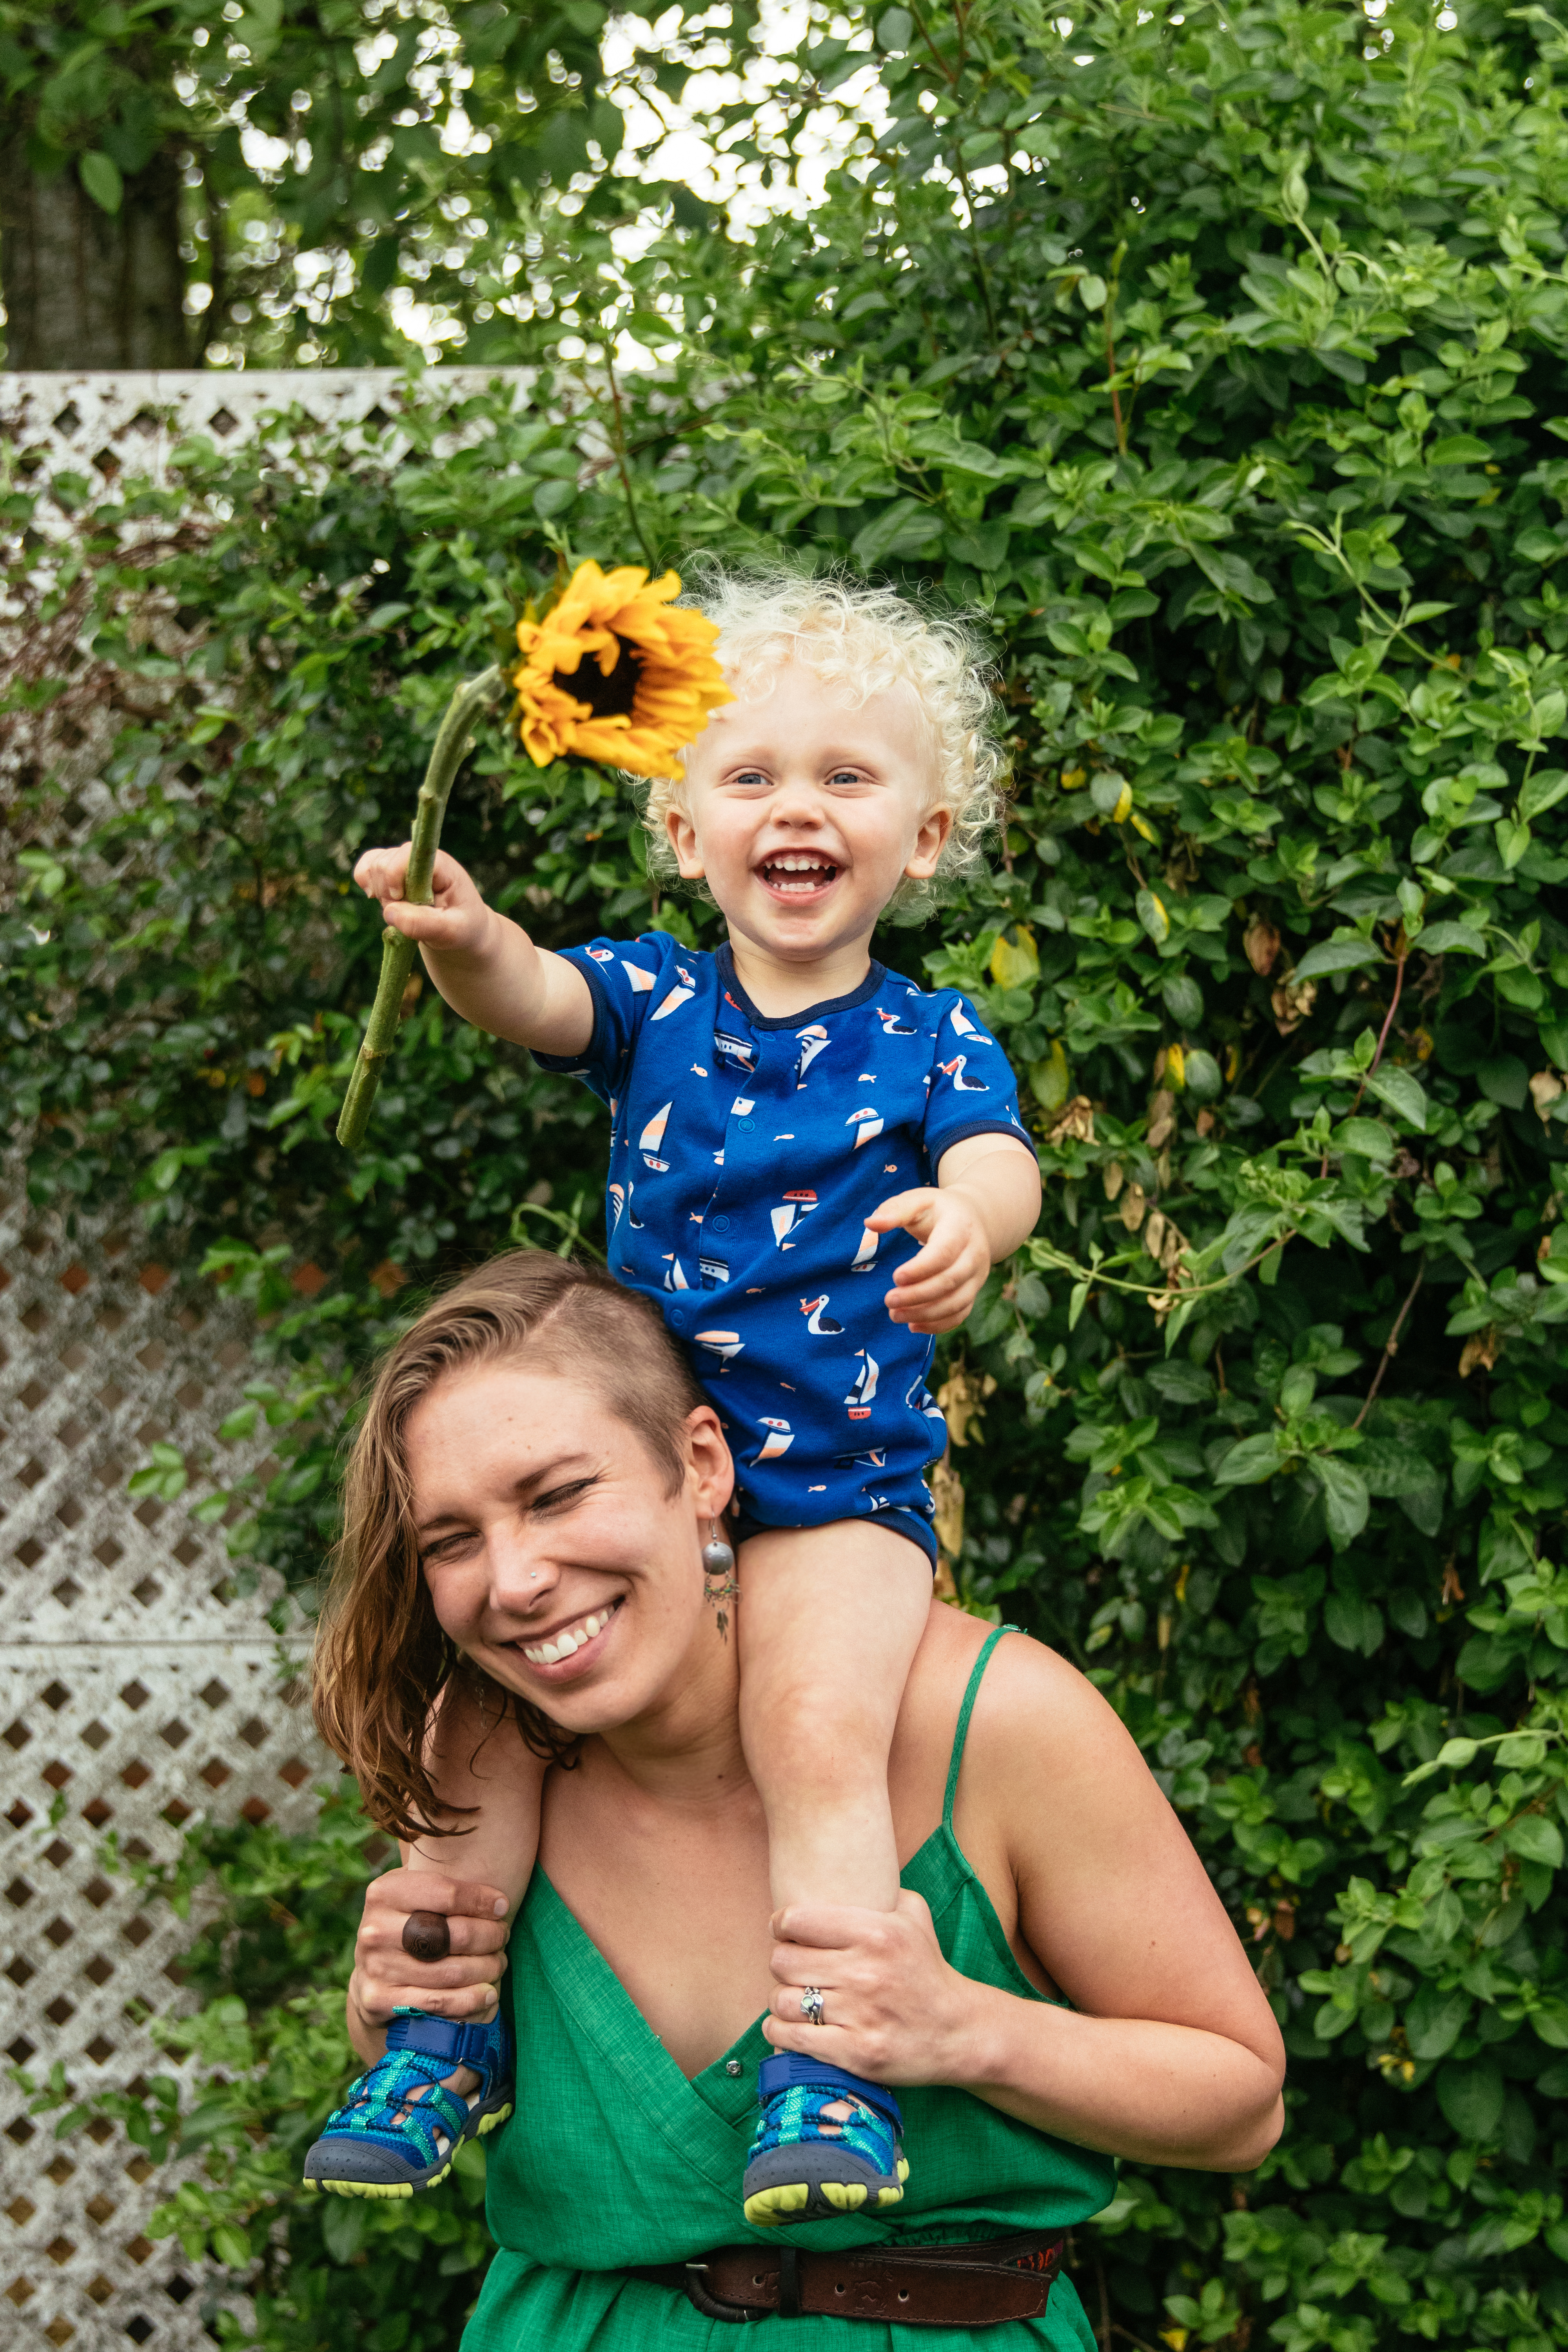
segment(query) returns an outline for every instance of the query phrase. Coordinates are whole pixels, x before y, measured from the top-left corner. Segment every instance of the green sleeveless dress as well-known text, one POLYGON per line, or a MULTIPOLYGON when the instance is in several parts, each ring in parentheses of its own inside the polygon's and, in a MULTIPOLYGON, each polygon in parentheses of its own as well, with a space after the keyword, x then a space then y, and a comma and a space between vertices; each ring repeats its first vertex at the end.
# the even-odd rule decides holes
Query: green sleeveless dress
MULTIPOLYGON (((718 2244, 777 2243, 782 2232, 752 2231, 740 2217, 740 2183, 754 2122, 756 2070, 770 2051, 758 2020, 724 2056, 688 2081, 543 1874, 537 1869, 512 1933, 509 1974, 518 2044, 518 2102, 513 2118, 489 2140, 487 2217, 498 2247, 460 2352, 733 2352, 735 2326, 700 2314, 676 2290, 617 2274, 626 2266, 686 2261, 718 2244)), ((903 2201, 888 2216, 851 2215, 790 2228, 792 2244, 826 2251, 878 2242, 927 2244, 1071 2227, 1103 2209, 1115 2192, 1115 2161, 1037 2131, 957 2088, 900 2089, 911 2174, 903 2201)), ((976 1660, 958 1720, 941 1824, 902 1872, 902 1885, 927 1900, 943 1955, 964 1976, 1045 2003, 1017 1966, 989 1898, 956 1842, 952 1817, 970 1715, 1000 1627, 976 1660)), ((771 2352, 819 2352, 829 2333, 841 2352, 955 2352, 978 2341, 969 2330, 774 2315, 763 2323, 771 2352)), ((1058 2276, 1044 2317, 988 2326, 983 2338, 992 2352, 1094 2352, 1094 2339, 1070 2282, 1058 2276)))

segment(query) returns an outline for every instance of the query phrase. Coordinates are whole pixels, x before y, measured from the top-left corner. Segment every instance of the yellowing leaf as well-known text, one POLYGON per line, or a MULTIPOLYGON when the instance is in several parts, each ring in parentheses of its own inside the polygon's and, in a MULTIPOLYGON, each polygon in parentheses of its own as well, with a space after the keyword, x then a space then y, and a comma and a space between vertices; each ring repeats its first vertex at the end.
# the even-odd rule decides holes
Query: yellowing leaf
POLYGON ((1163 1076, 1166 1085, 1174 1091, 1182 1091, 1185 1085, 1185 1055, 1181 1045, 1172 1045, 1167 1049, 1163 1076))
POLYGON ((1028 1073, 1030 1087, 1037 1101, 1047 1113, 1056 1113, 1065 1105, 1070 1090, 1070 1074, 1065 1052, 1059 1040, 1053 1040, 1047 1055, 1031 1066, 1028 1073))
POLYGON ((1039 976, 1039 961, 1032 932, 1027 926, 1019 925, 1011 941, 1005 933, 999 937, 993 950, 988 968, 993 979, 999 987, 1011 988, 1033 985, 1039 976))
POLYGON ((1111 812, 1112 821, 1119 824, 1127 821, 1132 808, 1132 793, 1131 786, 1124 783, 1111 812))

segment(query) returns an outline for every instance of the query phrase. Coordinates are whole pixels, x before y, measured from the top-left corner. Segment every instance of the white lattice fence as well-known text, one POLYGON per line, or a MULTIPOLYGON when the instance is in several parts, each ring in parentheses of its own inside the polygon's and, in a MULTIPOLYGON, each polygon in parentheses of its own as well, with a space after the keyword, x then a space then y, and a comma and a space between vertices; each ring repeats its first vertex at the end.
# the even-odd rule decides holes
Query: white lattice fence
MULTIPOLYGON (((63 466, 110 483, 124 473, 163 483, 169 456, 181 440, 201 434, 223 446, 251 436, 266 412, 298 406, 323 425, 359 428, 380 436, 383 454, 392 462, 409 446, 397 420, 412 392, 425 415, 456 411, 461 404, 497 381, 508 386, 519 405, 527 405, 537 376, 530 368, 432 369, 417 379, 387 368, 362 370, 0 373, 0 438, 11 444, 23 475, 63 466)), ((468 442, 479 429, 456 416, 436 445, 438 455, 468 442)), ((67 514, 47 502, 37 521, 45 529, 68 527, 67 514)))
MULTIPOLYGON (((280 1686, 280 1647, 264 1615, 276 1587, 237 1598, 221 1530, 197 1528, 182 1506, 130 1498, 126 1476, 152 1444, 165 1439, 195 1457, 210 1452, 215 1423, 236 1404, 252 1360, 243 1316, 174 1280, 133 1232, 37 1214, 16 1191, 0 1214, 0 1810, 6 1824, 0 1869, 0 1936, 7 2058, 41 2080, 58 2060, 79 2095, 177 2070, 146 2035, 144 2019, 179 2009, 177 1957, 192 1932, 160 1904, 142 1908, 132 1878, 100 1867, 99 1843, 112 1829, 125 1855, 170 1859, 195 1812, 303 1827, 314 1810, 310 1788, 332 1769, 280 1686)), ((48 2116, 28 2119, 26 2096, 8 2083, 0 2100, 0 2284, 5 2340, 95 2349, 131 2338, 156 2352, 203 2345, 201 2285, 173 2241, 153 2246, 143 2229, 153 2201, 171 2188, 118 2131, 101 2125, 57 2145, 48 2116)), ((228 1450, 220 1476, 246 1468, 256 1445, 228 1450)))
MULTIPOLYGON (((311 1785, 334 1769, 282 1691, 279 1645, 266 1619, 277 1586, 237 1596, 220 1528, 199 1528, 183 1505, 132 1500, 126 1479, 154 1442, 169 1441, 226 1484, 255 1463, 266 1441, 224 1450, 214 1436, 253 1368, 247 1317, 163 1263, 174 1245, 70 1202, 30 1204, 16 1171, 0 1188, 0 2048, 40 2081, 58 2061, 78 2095, 179 2070, 146 2034, 145 2019, 179 2011, 178 1955, 191 1934, 163 1906, 141 1906, 132 1879, 101 1867, 97 1848, 112 1830, 124 1854, 171 1858, 192 1816, 268 1818, 286 1830, 311 1819, 311 1785)), ((107 2126, 56 2143, 50 2116, 27 2117, 26 2095, 0 2075, 0 2342, 89 2351, 207 2352, 203 2313, 212 2290, 172 2242, 150 2242, 145 2222, 174 2181, 107 2126)), ((159 475, 171 447, 191 430, 246 436, 264 410, 296 401, 321 419, 363 424, 395 455, 402 378, 381 372, 154 376, 0 376, 0 437, 24 467, 159 475)), ((47 838, 62 850, 89 832, 105 797, 98 775, 117 722, 112 713, 64 737, 48 713, 0 747, 0 775, 47 772, 61 784, 47 838)), ((423 397, 456 404, 492 377, 452 369, 426 378, 423 397)), ((153 621, 177 658, 186 640, 166 614, 153 621)), ((522 400, 531 381, 509 370, 522 400)))

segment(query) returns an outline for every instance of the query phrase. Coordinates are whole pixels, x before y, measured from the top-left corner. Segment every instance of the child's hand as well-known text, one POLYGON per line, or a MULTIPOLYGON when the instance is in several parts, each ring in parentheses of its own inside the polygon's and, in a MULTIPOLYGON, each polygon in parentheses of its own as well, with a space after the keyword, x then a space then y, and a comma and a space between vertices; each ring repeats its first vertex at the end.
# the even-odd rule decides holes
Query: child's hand
POLYGON ((868 1229, 879 1233, 904 1227, 924 1244, 916 1255, 894 1273, 894 1287, 884 1299, 891 1320, 929 1337, 952 1329, 965 1319, 989 1273, 993 1262, 989 1237, 977 1207, 960 1192, 924 1186, 907 1191, 881 1203, 867 1223, 868 1229))
POLYGON ((428 906, 409 905, 402 895, 413 843, 405 842, 396 849, 378 848, 364 852, 356 863, 353 878, 367 895, 380 901, 387 925, 437 954, 476 955, 489 946, 494 918, 467 870, 444 851, 437 851, 433 870, 434 903, 428 906))

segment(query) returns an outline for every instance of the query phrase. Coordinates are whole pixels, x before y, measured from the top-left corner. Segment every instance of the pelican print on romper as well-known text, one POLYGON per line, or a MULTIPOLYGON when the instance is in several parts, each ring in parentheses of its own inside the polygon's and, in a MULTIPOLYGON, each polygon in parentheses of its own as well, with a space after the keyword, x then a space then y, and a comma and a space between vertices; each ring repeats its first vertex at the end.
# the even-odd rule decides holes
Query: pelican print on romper
POLYGON ((793 1444, 793 1433, 789 1421, 770 1416, 760 1416, 761 1424, 769 1433, 755 1459, 758 1464, 782 1456, 793 1444))
POLYGON ((670 1111, 673 1106, 671 1101, 663 1106, 647 1123, 639 1139, 639 1146, 647 1167, 657 1172, 668 1172, 671 1162, 658 1155, 662 1147, 670 1111))
POLYGON ((801 1048, 795 1074, 795 1082, 797 1088, 804 1087, 807 1070, 815 1059, 829 1044, 829 1034, 824 1024, 813 1024, 796 1033, 801 1048))
POLYGON ((868 1226, 864 1231, 859 1246, 850 1266, 849 1271, 873 1271, 880 1236, 868 1226))
POLYGON ((698 1332, 694 1336, 695 1343, 711 1350, 727 1362, 738 1356, 744 1345, 739 1334, 733 1331, 715 1328, 698 1332))
POLYGON ((774 1207, 770 1213, 776 1245, 784 1246, 786 1238, 801 1219, 814 1211, 818 1204, 816 1192, 810 1190, 798 1190, 784 1193, 782 1206, 774 1207))
POLYGON ((830 1317, 826 1317, 823 1311, 829 1304, 828 1294, 823 1294, 816 1297, 800 1301, 801 1312, 808 1317, 807 1329, 814 1336, 840 1336, 845 1327, 830 1317))
POLYGON ((871 1106, 863 1106, 853 1112, 845 1123, 857 1129, 854 1148, 858 1150, 882 1133, 885 1122, 881 1115, 871 1106))
POLYGON ((850 1420, 868 1418, 870 1404, 876 1394, 879 1367, 867 1349, 856 1351, 861 1359, 861 1368, 846 1401, 850 1420))
POLYGON ((876 1015, 882 1024, 885 1035, 890 1037, 913 1035, 919 1033, 913 1024, 904 1024, 899 1021, 896 1013, 889 1012, 879 1006, 875 1008, 876 1015))
POLYGON ((943 1074, 951 1077, 955 1091, 990 1091, 985 1082, 972 1080, 963 1076, 967 1056, 961 1054, 949 1062, 938 1066, 943 1074))
POLYGON ((679 976, 679 984, 668 991, 649 1017, 654 1021, 665 1019, 676 1012, 696 993, 696 983, 691 975, 683 968, 677 965, 676 970, 679 976))

